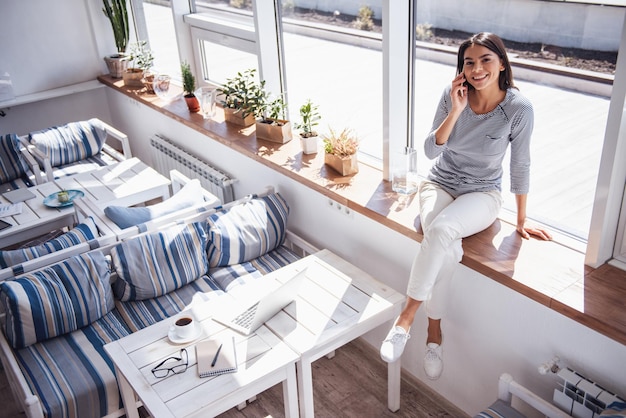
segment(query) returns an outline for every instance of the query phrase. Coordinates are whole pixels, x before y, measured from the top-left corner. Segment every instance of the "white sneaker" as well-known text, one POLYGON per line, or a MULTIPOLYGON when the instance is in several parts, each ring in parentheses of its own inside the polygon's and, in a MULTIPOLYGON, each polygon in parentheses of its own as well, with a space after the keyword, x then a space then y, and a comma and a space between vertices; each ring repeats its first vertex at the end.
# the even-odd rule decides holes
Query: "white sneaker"
POLYGON ((426 351, 424 359, 424 370, 426 375, 429 379, 434 380, 438 379, 441 375, 443 371, 443 360, 442 358, 443 350, 441 345, 434 343, 428 343, 426 347, 426 351))
POLYGON ((380 349, 380 353, 382 360, 391 363, 399 359, 402 354, 407 340, 411 337, 401 326, 394 326, 389 332, 386 338, 383 342, 380 349))

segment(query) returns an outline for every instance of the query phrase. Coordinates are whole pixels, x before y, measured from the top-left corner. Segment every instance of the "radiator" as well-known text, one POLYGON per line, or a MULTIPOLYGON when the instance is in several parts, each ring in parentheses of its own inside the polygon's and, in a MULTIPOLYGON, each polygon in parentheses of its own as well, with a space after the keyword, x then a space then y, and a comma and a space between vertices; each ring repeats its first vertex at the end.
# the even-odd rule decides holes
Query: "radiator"
POLYGON ((554 389, 553 403, 561 409, 576 418, 593 418, 598 416, 607 406, 616 401, 624 402, 623 399, 583 376, 579 373, 569 368, 561 368, 556 374, 559 379, 558 383, 558 387, 554 389))
POLYGON ((197 178, 205 189, 209 191, 218 197, 222 203, 227 203, 234 200, 233 184, 235 180, 230 178, 228 175, 178 146, 159 134, 155 134, 150 139, 154 168, 162 174, 169 177, 170 170, 175 169, 188 177, 193 179, 197 178))

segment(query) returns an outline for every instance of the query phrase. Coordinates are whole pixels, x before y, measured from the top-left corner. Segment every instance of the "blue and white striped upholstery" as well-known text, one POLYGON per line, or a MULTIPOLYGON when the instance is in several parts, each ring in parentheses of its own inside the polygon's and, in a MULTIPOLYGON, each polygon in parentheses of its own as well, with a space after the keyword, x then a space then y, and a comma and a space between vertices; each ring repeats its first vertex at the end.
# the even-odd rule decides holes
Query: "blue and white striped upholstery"
POLYGON ((91 119, 87 121, 72 122, 65 125, 52 127, 29 134, 29 141, 49 159, 52 167, 61 166, 95 156, 99 154, 106 140, 107 134, 104 125, 97 119, 91 119))
POLYGON ((207 249, 210 267, 225 266, 242 263, 263 255, 276 248, 284 242, 289 211, 289 206, 279 193, 274 193, 266 196, 252 199, 246 202, 215 213, 209 216, 208 223, 209 244, 207 249))
POLYGON ((197 222, 192 224, 176 225, 165 230, 139 236, 117 245, 111 249, 111 255, 114 267, 118 277, 114 284, 114 291, 116 298, 122 301, 150 299, 166 294, 183 286, 197 279, 206 273, 207 269, 206 241, 207 239, 205 222, 197 222))
POLYGON ((14 348, 20 348, 80 329, 99 319, 115 307, 110 285, 110 270, 108 262, 100 250, 75 256, 41 270, 27 274, 19 278, 0 283, 0 297, 6 313, 5 335, 14 348))
POLYGON ((32 391, 41 401, 45 418, 100 418, 120 409, 122 405, 113 364, 103 348, 104 345, 130 334, 130 333, 115 309, 86 327, 68 334, 37 343, 17 351, 16 356, 32 391))
POLYGON ((116 307, 127 326, 134 332, 174 315, 199 303, 203 303, 225 293, 207 276, 202 277, 174 291, 156 298, 122 302, 115 300, 116 307))
POLYGON ((84 219, 83 222, 77 225, 70 231, 56 238, 39 245, 15 250, 0 250, 0 267, 5 268, 17 265, 26 261, 85 242, 88 242, 99 237, 97 226, 91 216, 84 219))
POLYGON ((15 134, 9 134, 4 136, 0 136, 0 184, 7 183, 17 179, 28 178, 29 169, 20 151, 20 145, 18 136, 15 134))
POLYGON ((300 257, 284 246, 279 246, 278 248, 254 259, 243 263, 223 267, 209 268, 209 275, 216 284, 223 290, 227 292, 238 286, 243 285, 257 279, 270 272, 274 271, 299 259, 300 257))

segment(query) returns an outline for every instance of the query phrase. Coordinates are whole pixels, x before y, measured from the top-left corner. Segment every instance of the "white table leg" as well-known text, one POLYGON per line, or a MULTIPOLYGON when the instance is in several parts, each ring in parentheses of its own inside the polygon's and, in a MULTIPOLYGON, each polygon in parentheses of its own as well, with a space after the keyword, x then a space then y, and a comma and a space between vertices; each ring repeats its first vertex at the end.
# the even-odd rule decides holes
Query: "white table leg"
POLYGON ((400 397, 401 375, 401 361, 399 358, 397 361, 388 364, 388 409, 393 412, 399 411, 400 407, 400 397))
POLYGON ((283 395, 285 410, 285 418, 296 418, 298 415, 298 386, 296 376, 296 372, 295 368, 292 364, 291 366, 287 368, 287 379, 283 383, 283 395))
POLYGON ((128 418, 139 418, 136 400, 135 399, 135 393, 134 391, 126 379, 122 374, 116 366, 116 375, 125 410, 126 416, 128 418))
POLYGON ((297 363, 297 382, 300 406, 300 414, 301 418, 314 418, 314 400, 313 396, 312 373, 311 362, 302 358, 297 363))

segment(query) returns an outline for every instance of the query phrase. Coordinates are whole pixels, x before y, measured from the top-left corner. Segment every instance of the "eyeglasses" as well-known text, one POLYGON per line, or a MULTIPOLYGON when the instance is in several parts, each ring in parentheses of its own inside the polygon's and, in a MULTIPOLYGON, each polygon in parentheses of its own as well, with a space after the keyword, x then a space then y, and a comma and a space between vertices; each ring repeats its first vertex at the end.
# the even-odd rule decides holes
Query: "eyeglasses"
POLYGON ((180 357, 171 357, 167 358, 153 368, 151 371, 156 378, 163 378, 167 377, 170 373, 177 374, 183 373, 187 370, 188 364, 188 355, 186 349, 180 349, 180 357), (180 364, 176 364, 170 367, 166 367, 174 362, 180 362, 180 364))

